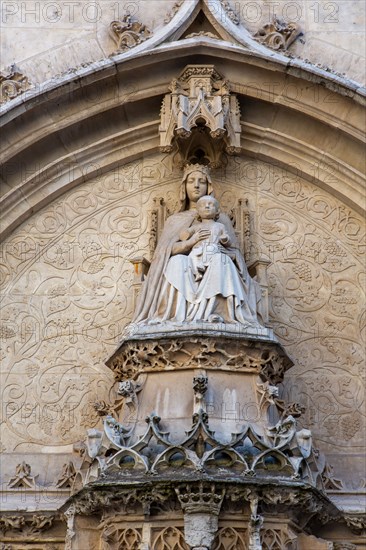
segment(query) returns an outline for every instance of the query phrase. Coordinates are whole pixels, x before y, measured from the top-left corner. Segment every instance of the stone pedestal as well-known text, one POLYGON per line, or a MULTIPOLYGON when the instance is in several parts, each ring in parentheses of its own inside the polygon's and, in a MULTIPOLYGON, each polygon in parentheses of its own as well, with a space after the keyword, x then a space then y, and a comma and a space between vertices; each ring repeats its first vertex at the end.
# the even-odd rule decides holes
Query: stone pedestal
MULTIPOLYGON (((162 550, 176 549, 257 550, 272 548, 294 548, 300 532, 312 533, 313 526, 338 519, 341 513, 328 499, 323 490, 318 454, 312 448, 311 431, 297 427, 297 420, 302 411, 297 404, 287 404, 279 398, 278 386, 292 363, 268 328, 254 336, 252 331, 235 333, 230 326, 212 327, 207 323, 202 330, 188 325, 165 332, 148 327, 126 339, 107 363, 115 374, 119 397, 113 404, 96 405, 104 421, 104 431, 89 430, 84 462, 77 476, 73 496, 67 505, 79 523, 78 534, 69 537, 69 548, 80 548, 80 537, 96 537, 104 550, 116 548, 162 550)), ((301 549, 313 548, 304 534, 301 549)), ((70 522, 69 533, 75 531, 70 522)), ((316 543, 322 549, 323 540, 316 543)))

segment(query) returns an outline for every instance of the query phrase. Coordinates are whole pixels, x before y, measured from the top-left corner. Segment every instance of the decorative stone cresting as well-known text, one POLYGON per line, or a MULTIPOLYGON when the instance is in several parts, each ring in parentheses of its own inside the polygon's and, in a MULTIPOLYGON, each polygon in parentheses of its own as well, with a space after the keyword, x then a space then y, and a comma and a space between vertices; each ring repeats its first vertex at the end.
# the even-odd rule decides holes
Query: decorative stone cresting
POLYGON ((256 32, 254 36, 258 41, 275 50, 287 50, 290 46, 302 33, 302 32, 298 24, 294 22, 287 23, 275 16, 274 16, 272 21, 264 25, 256 32))
POLYGON ((151 31, 142 23, 138 21, 134 21, 131 15, 128 11, 121 21, 113 21, 110 25, 112 35, 117 45, 117 48, 112 55, 124 52, 140 44, 152 35, 151 31))
POLYGON ((31 87, 31 83, 29 82, 28 77, 23 74, 17 70, 12 66, 9 71, 0 73, 0 104, 3 104, 13 99, 31 87))

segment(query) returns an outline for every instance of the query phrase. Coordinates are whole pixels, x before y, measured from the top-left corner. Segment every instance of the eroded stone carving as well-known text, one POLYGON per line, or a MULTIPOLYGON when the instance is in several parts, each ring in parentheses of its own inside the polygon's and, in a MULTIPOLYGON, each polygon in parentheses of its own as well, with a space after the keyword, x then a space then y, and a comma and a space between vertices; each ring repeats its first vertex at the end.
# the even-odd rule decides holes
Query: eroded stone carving
POLYGON ((189 548, 184 540, 184 536, 181 530, 173 526, 169 526, 164 529, 158 534, 154 540, 154 547, 157 550, 189 550, 189 548))
POLYGON ((292 43, 302 34, 302 32, 298 24, 293 22, 287 23, 275 16, 274 15, 272 22, 266 24, 261 28, 257 32, 254 36, 260 42, 275 50, 287 50, 292 43))
POLYGON ((247 538, 247 530, 242 528, 238 529, 231 527, 224 527, 219 529, 216 536, 213 546, 213 550, 248 550, 246 542, 247 538))
POLYGON ((347 525, 354 533, 359 534, 364 534, 366 530, 366 515, 364 514, 352 514, 354 515, 349 514, 345 514, 345 520, 347 525))
POLYGON ((250 518, 249 529, 249 550, 262 550, 262 548, 260 536, 260 532, 262 528, 264 519, 258 512, 258 499, 257 495, 250 494, 248 498, 249 498, 251 514, 250 518))
POLYGON ((71 488, 75 479, 76 475, 76 472, 75 467, 72 461, 69 461, 69 462, 63 465, 61 476, 59 478, 56 483, 56 487, 61 488, 71 488))
POLYGON ((17 465, 15 472, 15 476, 10 479, 8 485, 9 488, 15 488, 34 489, 36 485, 36 476, 31 476, 31 466, 23 461, 23 462, 17 465))
POLYGON ((0 72, 0 104, 3 104, 13 99, 23 92, 27 90, 31 87, 31 83, 29 82, 28 77, 24 75, 13 67, 7 72, 0 72))
POLYGON ((75 504, 71 503, 68 507, 64 514, 67 524, 67 528, 65 542, 65 550, 72 550, 73 540, 76 534, 75 527, 75 515, 77 511, 75 504))
POLYGON ((218 518, 225 492, 221 489, 217 490, 214 484, 209 485, 205 485, 201 482, 198 486, 187 486, 184 488, 176 488, 176 492, 184 513, 184 534, 185 542, 192 548, 200 549, 201 548, 210 548, 213 542, 218 529, 218 518))
POLYGON ((209 38, 216 39, 221 39, 218 36, 208 31, 201 31, 199 32, 194 32, 189 34, 185 36, 186 39, 204 36, 209 38))
POLYGON ((4 533, 10 534, 12 532, 22 532, 23 535, 30 534, 34 534, 51 529, 59 514, 49 513, 44 514, 40 513, 36 513, 38 514, 20 515, 19 514, 15 516, 5 514, 0 516, 0 530, 4 533))
POLYGON ((325 490, 330 490, 332 491, 337 490, 341 490, 345 488, 342 480, 338 479, 335 478, 334 474, 334 470, 332 465, 328 463, 325 463, 325 465, 324 469, 322 473, 322 478, 325 490))
POLYGON ((107 363, 114 373, 117 380, 124 380, 137 377, 139 373, 155 372, 159 371, 184 368, 201 369, 219 369, 246 372, 254 372, 260 375, 263 380, 276 384, 282 381, 285 372, 292 364, 291 360, 274 344, 262 342, 258 344, 241 340, 202 337, 192 339, 182 338, 162 339, 158 341, 134 340, 126 341, 107 363))
POLYGON ((235 25, 239 25, 240 21, 240 17, 239 16, 232 8, 228 0, 220 0, 220 2, 222 6, 225 11, 227 16, 235 25))
POLYGON ((141 542, 142 538, 142 530, 131 527, 121 529, 114 525, 107 525, 102 532, 101 538, 104 543, 105 550, 109 548, 115 548, 116 544, 120 548, 126 550, 135 550, 140 547, 141 542))
MULTIPOLYGON (((241 134, 240 115, 240 108, 236 96, 230 93, 228 84, 212 65, 188 65, 178 79, 174 80, 170 87, 171 93, 165 96, 162 107, 161 116, 160 134, 161 138, 160 144, 162 152, 172 152, 174 140, 179 139, 186 140, 191 137, 194 130, 207 128, 213 140, 224 140, 226 149, 230 154, 241 150, 240 138, 241 134)), ((201 131, 201 145, 205 137, 201 131)), ((212 158, 211 162, 219 160, 212 158)))
POLYGON ((184 1, 185 0, 180 0, 176 1, 173 7, 170 12, 169 11, 164 20, 164 23, 167 24, 170 22, 179 10, 179 9, 182 5, 184 1))
POLYGON ((193 378, 194 402, 194 414, 202 410, 206 412, 206 406, 205 395, 207 391, 208 387, 208 379, 205 373, 202 372, 193 378))
POLYGON ((121 21, 113 21, 110 25, 112 35, 117 45, 117 49, 112 55, 124 52, 138 45, 147 39, 152 35, 151 31, 143 24, 137 21, 133 21, 131 14, 127 12, 121 21))

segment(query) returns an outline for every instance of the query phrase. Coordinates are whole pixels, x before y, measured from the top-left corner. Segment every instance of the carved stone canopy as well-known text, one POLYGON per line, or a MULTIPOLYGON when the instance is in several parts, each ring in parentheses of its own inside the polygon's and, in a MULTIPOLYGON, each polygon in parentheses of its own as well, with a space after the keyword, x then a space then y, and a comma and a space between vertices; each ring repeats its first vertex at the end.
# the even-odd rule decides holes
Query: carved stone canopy
POLYGON ((228 82, 218 73, 213 65, 188 65, 177 79, 173 80, 170 86, 171 93, 165 96, 161 110, 160 143, 162 152, 173 152, 174 146, 178 149, 183 162, 206 162, 212 165, 219 165, 223 149, 230 154, 240 152, 240 140, 241 132, 239 103, 235 95, 231 94, 228 82))

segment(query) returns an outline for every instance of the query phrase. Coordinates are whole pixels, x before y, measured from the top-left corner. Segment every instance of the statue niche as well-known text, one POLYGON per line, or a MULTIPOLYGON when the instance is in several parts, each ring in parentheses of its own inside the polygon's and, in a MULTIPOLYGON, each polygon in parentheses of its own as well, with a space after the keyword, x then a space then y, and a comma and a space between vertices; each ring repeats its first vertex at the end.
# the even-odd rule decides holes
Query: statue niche
POLYGON ((261 290, 257 282, 250 277, 236 235, 229 217, 220 211, 218 201, 214 198, 211 178, 208 167, 196 164, 187 166, 184 172, 180 194, 181 210, 167 219, 159 238, 148 274, 143 283, 132 324, 138 327, 145 325, 162 325, 167 326, 197 323, 218 323, 263 329, 263 321, 259 313, 261 298, 261 290))

